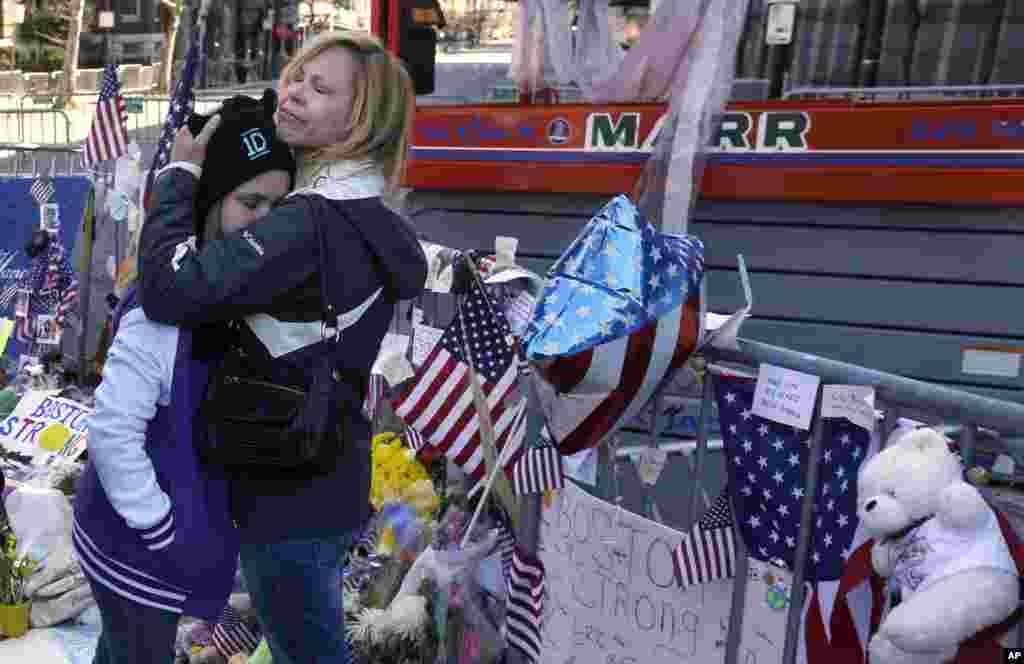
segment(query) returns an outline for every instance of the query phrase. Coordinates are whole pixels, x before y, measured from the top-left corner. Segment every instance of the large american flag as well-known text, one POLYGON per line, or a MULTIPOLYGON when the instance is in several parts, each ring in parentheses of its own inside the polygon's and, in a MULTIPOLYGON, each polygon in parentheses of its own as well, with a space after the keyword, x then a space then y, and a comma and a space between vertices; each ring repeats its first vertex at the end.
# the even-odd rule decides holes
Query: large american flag
POLYGON ((467 294, 462 299, 455 318, 445 331, 416 374, 410 387, 395 403, 395 413, 430 443, 463 469, 469 479, 471 496, 480 488, 486 466, 481 445, 480 417, 475 404, 465 349, 468 349, 490 413, 497 449, 501 450, 508 444, 516 447, 508 453, 505 469, 513 468, 521 455, 526 422, 526 401, 518 386, 518 360, 508 322, 493 307, 479 281, 474 279, 467 294))
POLYGON ((716 580, 730 578, 734 575, 736 552, 733 531, 733 522, 728 491, 724 490, 711 507, 684 537, 673 551, 673 561, 677 582, 683 588, 716 580))
POLYGON ((153 179, 157 171, 168 164, 176 132, 187 120, 194 110, 195 101, 193 89, 194 79, 199 58, 198 30, 196 35, 187 53, 183 69, 175 88, 150 170, 147 176, 145 194, 145 208, 149 206, 153 179))
POLYGON ((526 332, 527 356, 532 360, 549 364, 534 375, 550 433, 562 454, 572 454, 595 445, 635 416, 652 396, 665 377, 685 362, 696 346, 700 328, 700 286, 703 276, 703 244, 695 238, 661 233, 645 222, 629 199, 620 195, 603 208, 548 272, 548 284, 535 310, 526 332))
POLYGON ((128 143, 127 128, 127 115, 125 103, 120 91, 117 68, 113 63, 106 66, 96 108, 96 113, 85 146, 83 159, 86 166, 91 166, 101 162, 117 158, 126 153, 128 143))
MULTIPOLYGON (((882 580, 873 574, 869 557, 872 543, 858 524, 856 505, 856 479, 861 464, 877 450, 877 439, 866 431, 844 419, 830 419, 825 422, 819 480, 815 495, 816 507, 806 576, 813 589, 804 614, 806 661, 814 663, 862 664, 866 646, 883 606, 882 580)), ((716 392, 732 497, 739 528, 750 555, 759 560, 793 568, 799 530, 811 434, 755 416, 751 411, 756 381, 744 377, 721 376, 716 379, 716 392)))

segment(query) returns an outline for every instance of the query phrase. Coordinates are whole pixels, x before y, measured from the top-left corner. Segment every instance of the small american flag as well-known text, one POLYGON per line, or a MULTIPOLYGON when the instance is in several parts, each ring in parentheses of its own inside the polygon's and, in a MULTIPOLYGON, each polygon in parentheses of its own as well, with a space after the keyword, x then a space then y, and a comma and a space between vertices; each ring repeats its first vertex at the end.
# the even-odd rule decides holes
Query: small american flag
POLYGON ((85 144, 84 155, 84 162, 87 167, 101 162, 117 158, 126 153, 128 141, 127 130, 127 114, 124 100, 121 94, 116 65, 110 64, 106 67, 98 99, 95 118, 85 144))
POLYGON ((244 621, 238 611, 230 606, 226 606, 212 632, 212 641, 214 646, 225 659, 230 659, 235 653, 251 654, 259 646, 259 637, 244 621))
POLYGON ((502 570, 506 585, 511 582, 511 571, 513 558, 516 545, 516 538, 514 528, 510 517, 504 507, 498 506, 494 506, 495 514, 494 518, 498 535, 497 544, 501 554, 502 570))
POLYGON ((62 328, 66 326, 67 316, 73 312, 78 303, 79 297, 79 281, 73 277, 62 293, 60 302, 56 312, 56 323, 62 328))
POLYGON ((736 551, 733 532, 733 523, 728 493, 724 491, 699 521, 676 547, 673 552, 673 560, 677 581, 682 588, 715 580, 730 578, 734 575, 736 551))
POLYGON ((413 451, 418 453, 426 443, 420 433, 414 429, 407 426, 405 432, 405 442, 413 451))
POLYGON ((385 391, 385 382, 383 376, 376 374, 371 374, 368 384, 367 396, 364 402, 363 411, 365 417, 372 422, 376 416, 380 403, 384 397, 385 391))
POLYGON ((168 164, 176 132, 187 120, 193 111, 195 102, 193 88, 195 74, 199 57, 199 31, 195 31, 196 35, 187 53, 183 70, 174 91, 150 171, 147 176, 145 194, 145 206, 148 208, 151 195, 153 179, 157 171, 168 164))
POLYGON ((52 198, 55 192, 55 186, 52 179, 44 176, 34 180, 30 188, 30 192, 36 204, 40 206, 49 202, 52 198))
POLYGON ((469 350, 493 424, 496 448, 501 451, 507 444, 516 446, 507 455, 506 468, 513 468, 521 453, 526 421, 526 401, 518 389, 518 363, 510 330, 504 316, 497 315, 479 282, 474 280, 455 317, 417 372, 410 389, 395 402, 395 413, 426 440, 463 469, 469 479, 471 497, 480 487, 486 468, 481 442, 480 418, 473 397, 473 390, 465 350, 469 350))
POLYGON ((516 495, 524 495, 542 493, 563 488, 565 484, 561 455, 552 444, 528 448, 513 470, 513 484, 516 495))
POLYGON ((508 591, 506 624, 507 640, 509 645, 518 649, 532 662, 539 662, 541 651, 541 626, 545 589, 545 571, 542 561, 532 557, 516 547, 513 553, 508 591))

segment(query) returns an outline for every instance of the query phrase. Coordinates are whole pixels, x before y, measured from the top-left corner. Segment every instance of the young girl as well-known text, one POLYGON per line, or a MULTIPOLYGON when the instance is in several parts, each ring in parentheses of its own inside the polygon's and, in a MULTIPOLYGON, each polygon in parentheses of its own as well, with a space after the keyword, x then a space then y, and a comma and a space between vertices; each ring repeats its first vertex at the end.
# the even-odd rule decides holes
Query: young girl
MULTIPOLYGON (((241 561, 248 588, 276 664, 348 664, 351 656, 344 634, 340 562, 368 515, 370 480, 370 426, 361 411, 371 367, 398 302, 421 293, 427 274, 426 258, 411 227, 380 200, 386 189, 399 185, 409 141, 415 98, 411 82, 401 63, 369 35, 342 33, 323 36, 296 55, 282 73, 279 105, 275 117, 278 135, 296 149, 300 167, 296 191, 264 219, 237 235, 196 248, 187 243, 196 191, 196 176, 180 168, 158 183, 140 242, 141 288, 146 316, 165 323, 191 326, 242 318, 271 354, 275 372, 305 372, 322 353, 320 263, 327 265, 328 298, 343 320, 358 320, 344 329, 331 363, 343 375, 336 404, 346 417, 344 442, 328 472, 267 478, 239 477, 232 485, 233 513, 241 534, 241 561), (318 229, 326 229, 326 257, 320 257, 318 229)), ((208 169, 216 151, 186 130, 177 135, 172 157, 208 169)))
MULTIPOLYGON (((182 613, 213 622, 227 603, 237 567, 238 536, 231 519, 228 480, 214 469, 201 464, 194 447, 193 419, 206 392, 209 352, 200 353, 198 347, 215 348, 214 329, 192 331, 150 321, 139 304, 135 287, 127 292, 114 315, 115 335, 96 396, 96 409, 90 420, 89 459, 75 499, 74 545, 102 615, 102 630, 93 664, 163 664, 172 661, 177 624, 182 613)), ((296 166, 289 147, 276 137, 272 121, 273 100, 230 99, 221 111, 220 129, 212 141, 206 171, 199 180, 197 200, 189 215, 195 246, 237 233, 268 212, 291 188, 296 166), (255 159, 249 148, 256 143, 263 147, 255 159)))

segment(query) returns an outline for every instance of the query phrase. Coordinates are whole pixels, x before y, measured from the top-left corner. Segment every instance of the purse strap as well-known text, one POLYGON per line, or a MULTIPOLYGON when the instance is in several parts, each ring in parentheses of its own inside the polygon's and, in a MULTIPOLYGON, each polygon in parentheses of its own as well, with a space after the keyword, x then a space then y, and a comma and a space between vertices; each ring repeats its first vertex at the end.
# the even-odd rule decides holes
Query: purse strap
POLYGON ((322 316, 322 336, 325 341, 332 340, 332 345, 340 342, 343 330, 358 322, 383 291, 383 287, 379 288, 358 306, 339 316, 336 309, 331 303, 327 293, 327 249, 325 224, 314 220, 317 227, 320 253, 320 261, 322 316))
MULTIPOLYGON (((333 345, 340 343, 341 331, 336 310, 328 297, 327 288, 327 250, 325 225, 314 217, 314 224, 316 225, 319 243, 320 265, 319 264, 322 313, 322 337, 324 341, 329 341, 329 331, 333 329, 333 345)), ((325 352, 331 352, 330 348, 325 352)))

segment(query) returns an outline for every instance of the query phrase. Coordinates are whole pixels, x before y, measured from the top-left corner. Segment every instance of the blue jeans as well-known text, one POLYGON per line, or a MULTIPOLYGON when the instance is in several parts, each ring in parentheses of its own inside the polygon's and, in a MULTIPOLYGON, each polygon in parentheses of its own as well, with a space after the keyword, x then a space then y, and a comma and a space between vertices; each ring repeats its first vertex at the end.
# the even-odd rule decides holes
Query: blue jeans
POLYGON ((90 585, 101 616, 101 632, 92 664, 171 664, 174 659, 174 646, 180 615, 169 611, 145 606, 117 595, 104 586, 90 581, 90 585))
POLYGON ((345 634, 341 574, 344 557, 352 546, 356 532, 336 537, 288 540, 266 544, 242 543, 240 555, 245 581, 275 664, 350 664, 353 656, 345 634))

